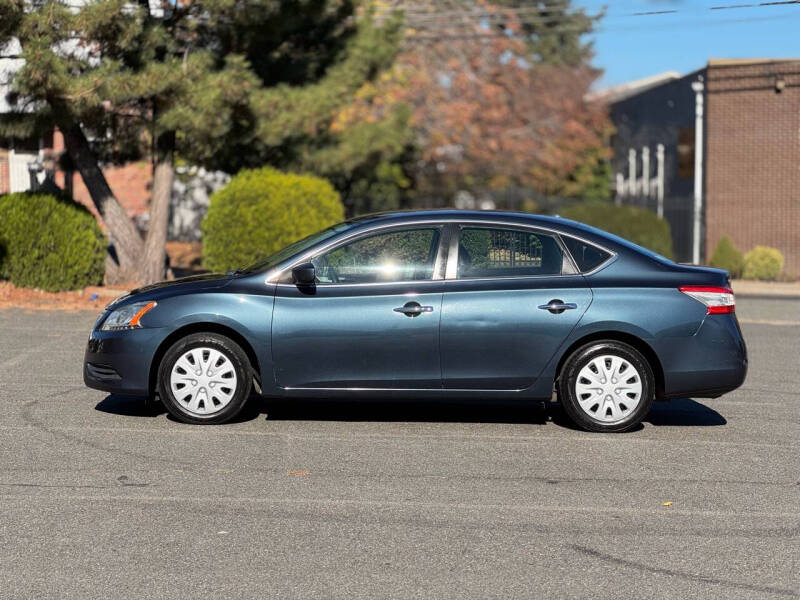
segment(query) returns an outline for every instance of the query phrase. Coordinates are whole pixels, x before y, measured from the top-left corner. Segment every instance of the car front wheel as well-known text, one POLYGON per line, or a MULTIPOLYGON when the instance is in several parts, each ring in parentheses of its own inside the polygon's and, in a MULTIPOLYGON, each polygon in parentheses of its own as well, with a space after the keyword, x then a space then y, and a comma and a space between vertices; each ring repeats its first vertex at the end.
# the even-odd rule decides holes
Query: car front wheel
POLYGON ((223 335, 212 333, 195 333, 181 339, 171 346, 164 355, 159 368, 158 389, 162 401, 171 414, 181 421, 196 424, 214 424, 223 423, 235 417, 243 408, 249 396, 252 385, 251 369, 247 356, 238 344, 223 335))
POLYGON ((647 360, 637 349, 625 343, 614 341, 597 341, 586 345, 576 350, 565 363, 559 381, 559 396, 565 411, 576 425, 589 431, 602 432, 619 432, 626 431, 638 425, 648 413, 654 400, 655 390, 653 371, 647 360))

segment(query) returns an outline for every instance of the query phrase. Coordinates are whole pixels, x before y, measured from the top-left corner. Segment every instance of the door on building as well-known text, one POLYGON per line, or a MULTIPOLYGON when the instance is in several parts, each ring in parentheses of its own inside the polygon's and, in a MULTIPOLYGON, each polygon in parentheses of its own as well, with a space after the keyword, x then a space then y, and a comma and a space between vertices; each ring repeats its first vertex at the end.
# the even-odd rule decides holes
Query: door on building
POLYGON ((23 140, 14 140, 8 155, 9 167, 9 188, 11 193, 23 192, 38 188, 39 181, 35 170, 31 170, 30 166, 39 162, 40 156, 40 146, 38 138, 23 140))

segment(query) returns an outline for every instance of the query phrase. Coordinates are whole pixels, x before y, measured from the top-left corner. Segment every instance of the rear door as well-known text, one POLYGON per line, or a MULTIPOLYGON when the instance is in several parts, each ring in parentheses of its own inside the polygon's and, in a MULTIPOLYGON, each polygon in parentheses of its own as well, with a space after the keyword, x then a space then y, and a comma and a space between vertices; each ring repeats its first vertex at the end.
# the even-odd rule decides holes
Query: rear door
POLYGON ((491 225, 463 223, 452 233, 440 329, 442 373, 445 388, 458 389, 516 390, 531 386, 589 306, 592 295, 583 277, 579 275, 555 233, 510 225, 491 225))

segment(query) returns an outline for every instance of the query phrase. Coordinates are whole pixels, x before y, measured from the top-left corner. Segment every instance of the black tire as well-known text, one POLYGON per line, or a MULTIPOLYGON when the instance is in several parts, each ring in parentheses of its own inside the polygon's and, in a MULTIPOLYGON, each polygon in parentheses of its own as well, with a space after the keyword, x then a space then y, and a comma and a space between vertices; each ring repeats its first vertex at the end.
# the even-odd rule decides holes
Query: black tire
POLYGON ((622 432, 627 431, 638 425, 650 411, 655 395, 655 382, 652 368, 644 356, 635 348, 622 342, 610 340, 605 341, 601 340, 584 345, 573 352, 563 365, 558 382, 558 395, 565 412, 576 425, 585 430, 595 432, 622 432), (635 368, 641 378, 641 396, 638 404, 623 418, 611 424, 593 417, 581 408, 576 391, 576 384, 581 370, 593 360, 604 355, 622 357, 635 368))
POLYGON ((174 343, 163 356, 158 370, 158 390, 163 404, 174 417, 182 422, 194 424, 218 424, 227 422, 237 416, 244 407, 252 391, 252 370, 247 355, 237 343, 225 336, 214 333, 196 333, 187 336, 174 343), (187 351, 201 347, 217 350, 229 360, 235 372, 236 385, 229 403, 219 410, 207 415, 201 415, 191 412, 176 399, 170 385, 170 375, 175 364, 187 351))

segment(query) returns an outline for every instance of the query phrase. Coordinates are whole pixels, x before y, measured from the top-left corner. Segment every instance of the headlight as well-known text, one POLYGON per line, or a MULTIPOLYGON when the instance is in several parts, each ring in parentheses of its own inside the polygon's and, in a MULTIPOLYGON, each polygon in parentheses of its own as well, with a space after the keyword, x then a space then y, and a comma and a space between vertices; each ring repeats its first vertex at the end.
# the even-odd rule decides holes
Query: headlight
POLYGON ((101 331, 132 329, 133 328, 141 327, 140 320, 145 314, 156 306, 156 302, 151 301, 133 303, 117 309, 113 310, 110 315, 106 318, 101 327, 101 331))

